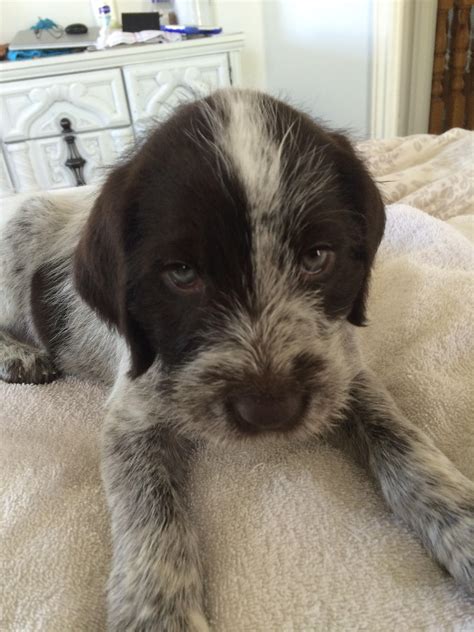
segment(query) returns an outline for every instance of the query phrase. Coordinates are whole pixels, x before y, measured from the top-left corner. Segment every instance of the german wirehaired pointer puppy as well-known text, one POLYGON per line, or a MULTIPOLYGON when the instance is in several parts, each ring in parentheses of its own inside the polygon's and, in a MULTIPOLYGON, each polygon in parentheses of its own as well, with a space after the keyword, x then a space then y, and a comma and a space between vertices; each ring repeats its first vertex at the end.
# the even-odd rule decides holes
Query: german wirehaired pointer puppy
POLYGON ((108 405, 103 440, 103 473, 111 514, 114 554, 109 586, 109 624, 111 631, 206 631, 199 549, 186 509, 186 477, 192 449, 200 441, 260 441, 271 433, 284 439, 324 435, 338 425, 358 445, 390 508, 410 525, 434 558, 457 580, 472 588, 474 573, 474 487, 432 443, 402 415, 377 379, 363 364, 355 345, 355 327, 363 325, 370 270, 384 229, 384 207, 377 188, 346 138, 318 125, 306 115, 266 95, 248 91, 227 90, 183 106, 153 132, 138 150, 110 173, 91 211, 62 209, 43 199, 25 203, 2 231, 0 247, 0 377, 8 382, 45 383, 61 373, 91 376, 114 384, 108 405))

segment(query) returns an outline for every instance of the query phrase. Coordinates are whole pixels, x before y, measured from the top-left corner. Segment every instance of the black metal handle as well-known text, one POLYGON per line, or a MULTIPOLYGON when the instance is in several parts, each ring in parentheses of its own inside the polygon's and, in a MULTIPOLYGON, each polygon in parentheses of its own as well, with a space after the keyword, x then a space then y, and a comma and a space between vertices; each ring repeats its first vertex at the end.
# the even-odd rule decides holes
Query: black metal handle
POLYGON ((75 177, 77 186, 81 186, 86 184, 84 177, 83 170, 86 161, 80 154, 76 146, 74 132, 71 127, 71 121, 67 118, 62 118, 60 122, 63 138, 67 145, 68 157, 65 164, 73 173, 75 177))

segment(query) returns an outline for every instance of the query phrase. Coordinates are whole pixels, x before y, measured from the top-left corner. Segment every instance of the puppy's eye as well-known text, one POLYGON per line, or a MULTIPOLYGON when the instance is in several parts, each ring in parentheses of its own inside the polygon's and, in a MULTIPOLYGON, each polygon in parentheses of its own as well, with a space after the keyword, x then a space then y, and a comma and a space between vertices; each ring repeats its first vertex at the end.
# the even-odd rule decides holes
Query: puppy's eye
POLYGON ((174 263, 169 265, 167 270, 163 273, 163 277, 167 284, 174 288, 184 292, 201 292, 205 284, 194 268, 184 263, 178 263, 174 263))
POLYGON ((310 279, 316 278, 328 274, 332 269, 334 265, 336 256, 333 251, 325 247, 316 247, 309 250, 302 256, 301 261, 302 270, 305 276, 310 279))

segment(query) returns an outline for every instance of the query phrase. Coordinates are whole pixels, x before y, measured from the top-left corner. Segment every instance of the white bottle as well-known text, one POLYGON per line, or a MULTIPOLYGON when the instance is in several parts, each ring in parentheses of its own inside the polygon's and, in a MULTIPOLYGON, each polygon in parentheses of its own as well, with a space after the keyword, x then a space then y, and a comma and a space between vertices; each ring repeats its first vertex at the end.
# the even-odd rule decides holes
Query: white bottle
POLYGON ((96 48, 101 49, 106 48, 107 44, 107 40, 110 33, 111 15, 111 10, 109 5, 104 4, 99 8, 99 12, 100 22, 101 26, 96 44, 96 48))
POLYGON ((91 7, 92 11, 95 21, 98 26, 102 26, 102 24, 100 12, 100 8, 106 4, 110 7, 110 26, 114 28, 119 25, 118 15, 115 4, 115 0, 91 0, 91 7))

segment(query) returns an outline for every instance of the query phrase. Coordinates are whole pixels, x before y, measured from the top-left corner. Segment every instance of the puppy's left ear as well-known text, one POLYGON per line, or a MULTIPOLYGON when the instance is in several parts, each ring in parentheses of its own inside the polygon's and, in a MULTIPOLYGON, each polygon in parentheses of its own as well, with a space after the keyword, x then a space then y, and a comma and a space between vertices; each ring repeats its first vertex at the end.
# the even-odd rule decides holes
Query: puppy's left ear
POLYGON ((341 183, 346 197, 352 201, 352 206, 359 217, 363 239, 361 255, 365 271, 363 282, 355 299, 348 317, 349 322, 358 326, 363 326, 365 322, 366 301, 369 287, 370 272, 376 252, 383 236, 385 224, 385 209, 381 194, 363 162, 357 155, 351 143, 344 135, 332 132, 331 137, 337 148, 336 161, 341 177, 341 183))
POLYGON ((131 282, 131 253, 134 239, 135 201, 130 182, 134 180, 130 164, 126 163, 116 168, 108 177, 93 207, 74 255, 74 280, 76 288, 83 299, 96 313, 99 318, 118 331, 125 339, 130 349, 132 364, 130 374, 134 379, 144 373, 152 364, 156 354, 143 329, 129 311, 130 293, 134 291, 131 282))

